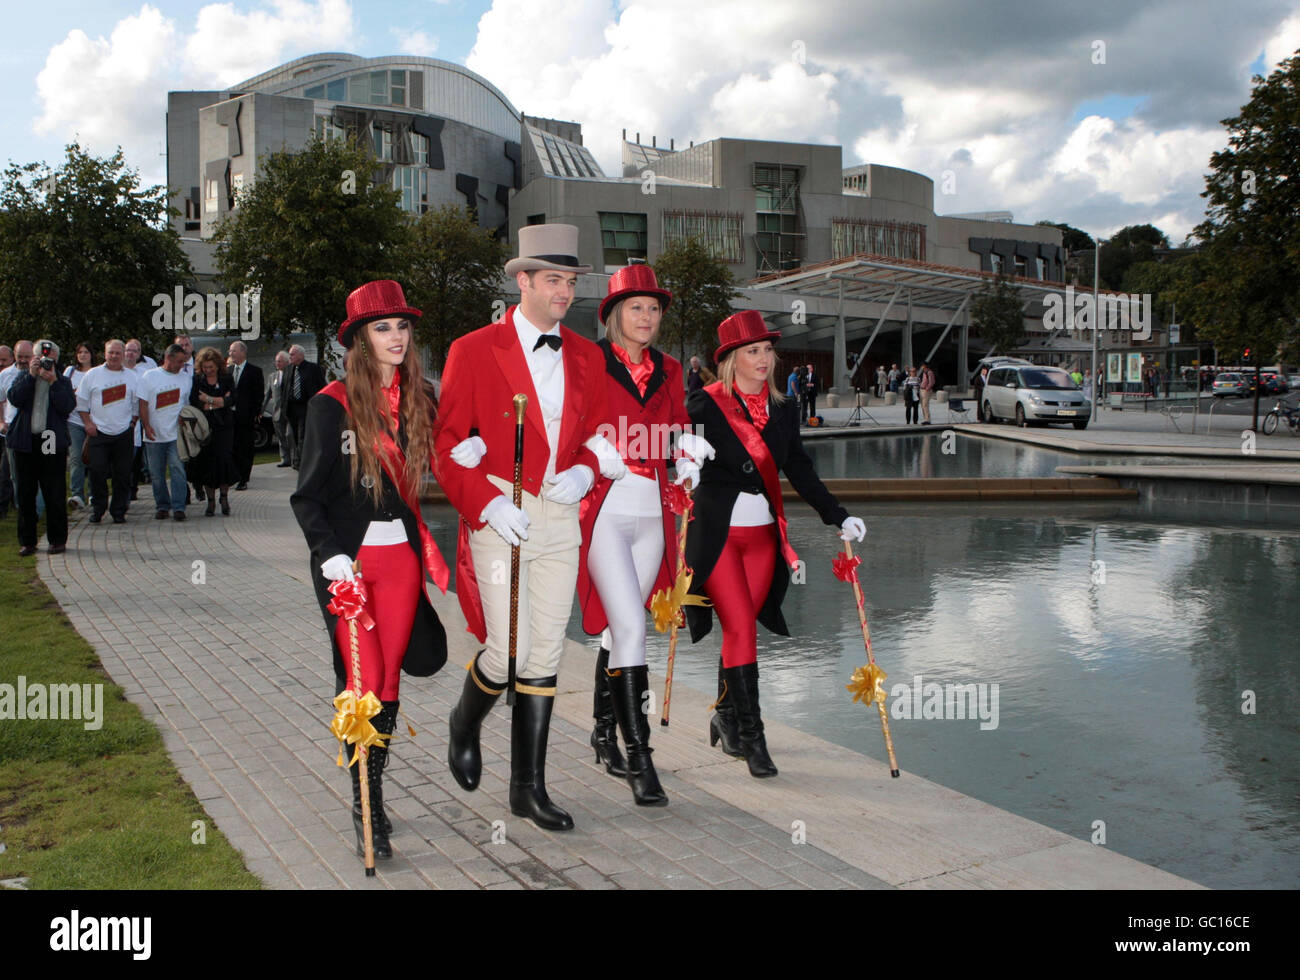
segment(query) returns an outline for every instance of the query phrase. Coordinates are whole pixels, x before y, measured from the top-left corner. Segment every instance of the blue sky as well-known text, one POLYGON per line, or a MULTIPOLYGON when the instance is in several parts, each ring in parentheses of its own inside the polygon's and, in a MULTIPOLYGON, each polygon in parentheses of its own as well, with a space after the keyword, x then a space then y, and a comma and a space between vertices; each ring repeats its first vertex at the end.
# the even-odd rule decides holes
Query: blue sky
POLYGON ((907 7, 881 0, 588 0, 257 0, 106 0, 6 4, 6 31, 0 36, 2 158, 56 161, 77 134, 94 153, 110 153, 118 143, 147 180, 162 180, 166 90, 223 86, 315 50, 343 50, 370 57, 412 50, 466 65, 496 84, 524 112, 578 121, 588 145, 607 172, 617 171, 621 128, 683 143, 725 136, 840 144, 845 167, 864 161, 906 167, 938 179, 947 169, 956 173, 956 194, 935 197, 939 213, 1010 209, 1019 221, 1064 220, 1104 236, 1126 224, 1152 222, 1178 240, 1199 220, 1205 163, 1225 141, 1219 122, 1248 100, 1251 73, 1267 71, 1300 46, 1300 11, 1288 0, 1092 0, 1091 4, 939 0, 907 7))

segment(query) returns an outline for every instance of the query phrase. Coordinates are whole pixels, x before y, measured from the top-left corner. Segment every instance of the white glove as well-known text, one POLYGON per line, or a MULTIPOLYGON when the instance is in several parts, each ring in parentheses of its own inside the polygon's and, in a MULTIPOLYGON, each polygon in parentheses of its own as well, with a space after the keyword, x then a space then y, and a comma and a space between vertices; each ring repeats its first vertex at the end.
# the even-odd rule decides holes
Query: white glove
POLYGON ((509 498, 502 494, 492 499, 484 509, 479 519, 485 522, 511 546, 517 546, 528 537, 527 530, 531 519, 520 509, 515 507, 509 498))
POLYGON ((627 474, 626 465, 615 447, 603 436, 598 434, 590 438, 584 445, 597 456, 601 476, 611 480, 618 480, 627 474))
POLYGON ((690 480, 690 490, 699 485, 700 466, 694 461, 686 456, 675 461, 676 476, 675 483, 680 486, 690 480))
POLYGON ((326 579, 334 581, 344 580, 355 581, 352 559, 344 554, 339 554, 330 558, 321 564, 322 573, 326 579))
POLYGON ((450 452, 450 456, 453 461, 464 468, 475 468, 486 454, 486 444, 480 436, 471 436, 457 444, 450 452))
POLYGON ((701 436, 687 432, 680 435, 677 441, 677 447, 689 456, 698 464, 710 459, 714 459, 716 454, 710 443, 701 436))
POLYGON ((846 541, 853 540, 860 542, 864 539, 866 530, 864 521, 859 518, 855 517, 847 517, 841 525, 841 539, 846 541))
POLYGON ((589 467, 584 464, 578 464, 556 475, 555 481, 542 493, 544 498, 553 502, 563 504, 576 504, 589 492, 594 482, 594 475, 589 467))

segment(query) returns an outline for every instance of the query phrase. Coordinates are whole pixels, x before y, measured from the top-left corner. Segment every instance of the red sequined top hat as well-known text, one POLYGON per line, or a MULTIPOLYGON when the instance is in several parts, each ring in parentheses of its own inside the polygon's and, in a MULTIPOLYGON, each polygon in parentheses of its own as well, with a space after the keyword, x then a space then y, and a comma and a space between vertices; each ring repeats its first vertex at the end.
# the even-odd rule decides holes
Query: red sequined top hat
POLYGON ((601 301, 598 311, 598 319, 603 324, 611 308, 624 299, 639 295, 655 297, 660 301, 662 311, 666 311, 672 300, 672 294, 659 286, 654 270, 641 262, 618 269, 610 278, 606 297, 601 301))
POLYGON ((408 305, 401 284, 392 280, 379 280, 366 283, 351 292, 346 301, 347 318, 340 327, 337 338, 344 348, 350 348, 355 338, 356 330, 366 322, 400 316, 417 322, 421 317, 423 312, 408 305))
POLYGON ((715 350, 714 362, 719 364, 723 357, 734 349, 754 343, 769 340, 774 342, 780 338, 780 333, 770 329, 760 313, 750 310, 743 310, 732 315, 721 322, 718 327, 718 337, 720 346, 715 350))

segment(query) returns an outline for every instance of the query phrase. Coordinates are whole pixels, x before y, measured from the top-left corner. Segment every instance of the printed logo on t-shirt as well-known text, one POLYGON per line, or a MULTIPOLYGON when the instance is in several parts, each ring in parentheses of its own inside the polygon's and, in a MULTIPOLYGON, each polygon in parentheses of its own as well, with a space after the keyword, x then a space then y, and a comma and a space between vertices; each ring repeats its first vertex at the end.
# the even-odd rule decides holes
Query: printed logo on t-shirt
POLYGON ((156 407, 160 409, 178 403, 180 399, 180 392, 179 388, 158 392, 156 400, 156 407))
POLYGON ((127 393, 127 385, 124 383, 112 387, 103 389, 102 396, 102 405, 108 405, 124 399, 127 393))

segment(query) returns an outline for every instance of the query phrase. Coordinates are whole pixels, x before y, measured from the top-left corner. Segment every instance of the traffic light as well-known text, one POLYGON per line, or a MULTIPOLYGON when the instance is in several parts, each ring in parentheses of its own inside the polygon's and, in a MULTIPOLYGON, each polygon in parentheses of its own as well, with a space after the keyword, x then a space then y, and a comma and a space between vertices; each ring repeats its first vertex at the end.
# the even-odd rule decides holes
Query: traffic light
POLYGON ((1245 348, 1243 354, 1243 360, 1249 360, 1251 355, 1251 348, 1245 348))

